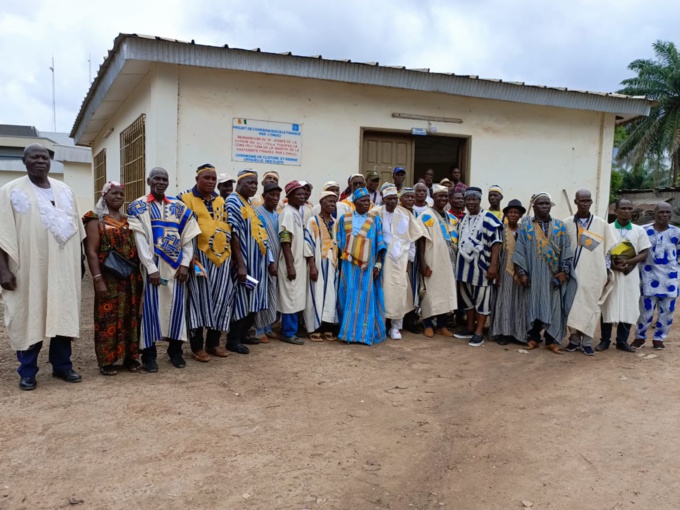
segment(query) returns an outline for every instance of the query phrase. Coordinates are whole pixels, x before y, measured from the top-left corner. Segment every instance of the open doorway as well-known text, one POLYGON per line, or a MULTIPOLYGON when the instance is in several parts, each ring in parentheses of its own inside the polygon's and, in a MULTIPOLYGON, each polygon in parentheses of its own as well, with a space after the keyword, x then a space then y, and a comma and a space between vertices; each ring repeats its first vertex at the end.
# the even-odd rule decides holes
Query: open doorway
POLYGON ((469 170, 467 166, 467 156, 468 138, 441 136, 414 136, 414 166, 413 181, 417 182, 419 178, 423 177, 427 169, 431 168, 434 172, 434 182, 439 182, 445 178, 450 178, 450 170, 453 165, 461 169, 462 181, 468 183, 469 170))

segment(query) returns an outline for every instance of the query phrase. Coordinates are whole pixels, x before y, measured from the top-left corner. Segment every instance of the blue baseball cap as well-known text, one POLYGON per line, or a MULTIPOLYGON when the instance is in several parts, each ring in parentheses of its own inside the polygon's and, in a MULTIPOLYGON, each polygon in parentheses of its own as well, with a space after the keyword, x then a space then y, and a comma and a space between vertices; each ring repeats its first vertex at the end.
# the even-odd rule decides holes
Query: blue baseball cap
POLYGON ((395 167, 393 171, 393 175, 399 172, 401 172, 406 173, 405 169, 406 168, 398 166, 400 167, 395 167))

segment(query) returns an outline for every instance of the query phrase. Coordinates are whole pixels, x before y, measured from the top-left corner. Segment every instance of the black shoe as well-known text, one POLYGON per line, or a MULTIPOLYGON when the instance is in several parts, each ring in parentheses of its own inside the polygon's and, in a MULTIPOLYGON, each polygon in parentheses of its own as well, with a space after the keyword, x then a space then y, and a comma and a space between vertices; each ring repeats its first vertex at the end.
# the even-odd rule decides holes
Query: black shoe
POLYGON ((82 378, 78 373, 71 369, 71 370, 60 372, 53 372, 53 377, 62 379, 63 381, 71 383, 77 383, 81 382, 82 378))
POLYGON ((149 373, 157 373, 158 371, 158 366, 156 360, 152 360, 147 362, 143 362, 142 365, 143 370, 149 373))
POLYGON ((625 342, 617 342, 616 345, 616 349, 624 351, 633 353, 637 351, 632 347, 632 346, 625 342))
POLYGON ((182 368, 186 367, 186 363, 185 360, 181 354, 175 354, 177 355, 170 356, 170 360, 174 367, 177 368, 182 368))
MULTIPOLYGON (((602 340, 600 342, 595 348, 596 351, 604 351, 610 348, 611 341, 608 341, 602 340)), ((617 344, 617 348, 619 348, 618 343, 617 344)), ((628 344, 624 344, 627 346, 628 348, 628 344)), ((625 348, 621 350, 627 350, 625 348)), ((630 351, 628 352, 632 352, 634 351, 630 351)))
POLYGON ((251 337, 246 337, 246 338, 242 340, 242 344, 253 345, 257 345, 261 343, 260 339, 251 337))
POLYGON ((581 350, 581 345, 573 343, 570 342, 564 350, 567 352, 575 352, 581 350))
POLYGON ((36 381, 35 377, 22 377, 21 376, 19 385, 20 389, 26 391, 30 391, 36 389, 37 385, 37 381, 36 381))
POLYGON ((229 351, 234 352, 240 354, 249 354, 250 352, 249 348, 244 345, 240 343, 238 344, 227 344, 226 349, 229 351))
POLYGON ((504 346, 508 345, 509 341, 508 341, 507 337, 503 336, 499 336, 498 338, 497 336, 496 343, 499 345, 504 346))

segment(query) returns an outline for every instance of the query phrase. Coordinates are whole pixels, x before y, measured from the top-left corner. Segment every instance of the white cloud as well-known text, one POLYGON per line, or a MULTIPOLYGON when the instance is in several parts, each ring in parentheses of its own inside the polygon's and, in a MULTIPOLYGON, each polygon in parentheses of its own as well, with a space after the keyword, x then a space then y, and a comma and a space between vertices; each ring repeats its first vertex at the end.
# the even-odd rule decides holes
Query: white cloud
POLYGON ((288 3, 272 0, 232 0, 228 2, 217 0, 119 0, 112 2, 69 0, 60 2, 11 0, 3 3, 0 24, 0 123, 28 124, 49 131, 52 124, 50 59, 55 58, 57 102, 57 129, 69 132, 88 87, 88 59, 91 54, 93 77, 119 32, 150 34, 211 44, 294 53, 416 67, 429 67, 433 70, 584 89, 608 91, 617 90, 619 82, 630 74, 625 68, 632 59, 652 57, 651 43, 658 39, 671 40, 676 34, 676 20, 680 18, 680 4, 659 0, 574 0, 567 2, 484 0, 347 0, 340 2, 309 0, 288 3))

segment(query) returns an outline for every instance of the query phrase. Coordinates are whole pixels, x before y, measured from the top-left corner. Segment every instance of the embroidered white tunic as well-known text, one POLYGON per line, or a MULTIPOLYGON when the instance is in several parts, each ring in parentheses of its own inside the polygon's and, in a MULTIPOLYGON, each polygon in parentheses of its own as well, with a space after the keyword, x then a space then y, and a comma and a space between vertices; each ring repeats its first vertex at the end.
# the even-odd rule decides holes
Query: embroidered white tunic
POLYGON ((48 178, 55 204, 50 203, 49 195, 38 190, 25 175, 0 188, 0 248, 7 253, 9 268, 16 278, 17 288, 13 291, 0 289, 0 297, 4 306, 4 316, 7 334, 13 350, 22 351, 37 343, 54 336, 79 337, 81 290, 81 244, 85 234, 75 196, 71 188, 62 182, 48 178))
POLYGON ((410 212, 401 206, 397 206, 393 213, 389 213, 383 205, 372 210, 370 214, 378 214, 382 219, 384 243, 388 246, 383 265, 383 286, 385 301, 385 318, 400 320, 415 308, 410 278, 407 273, 409 261, 413 262, 415 255, 415 242, 425 235, 423 224, 416 219, 410 212))

